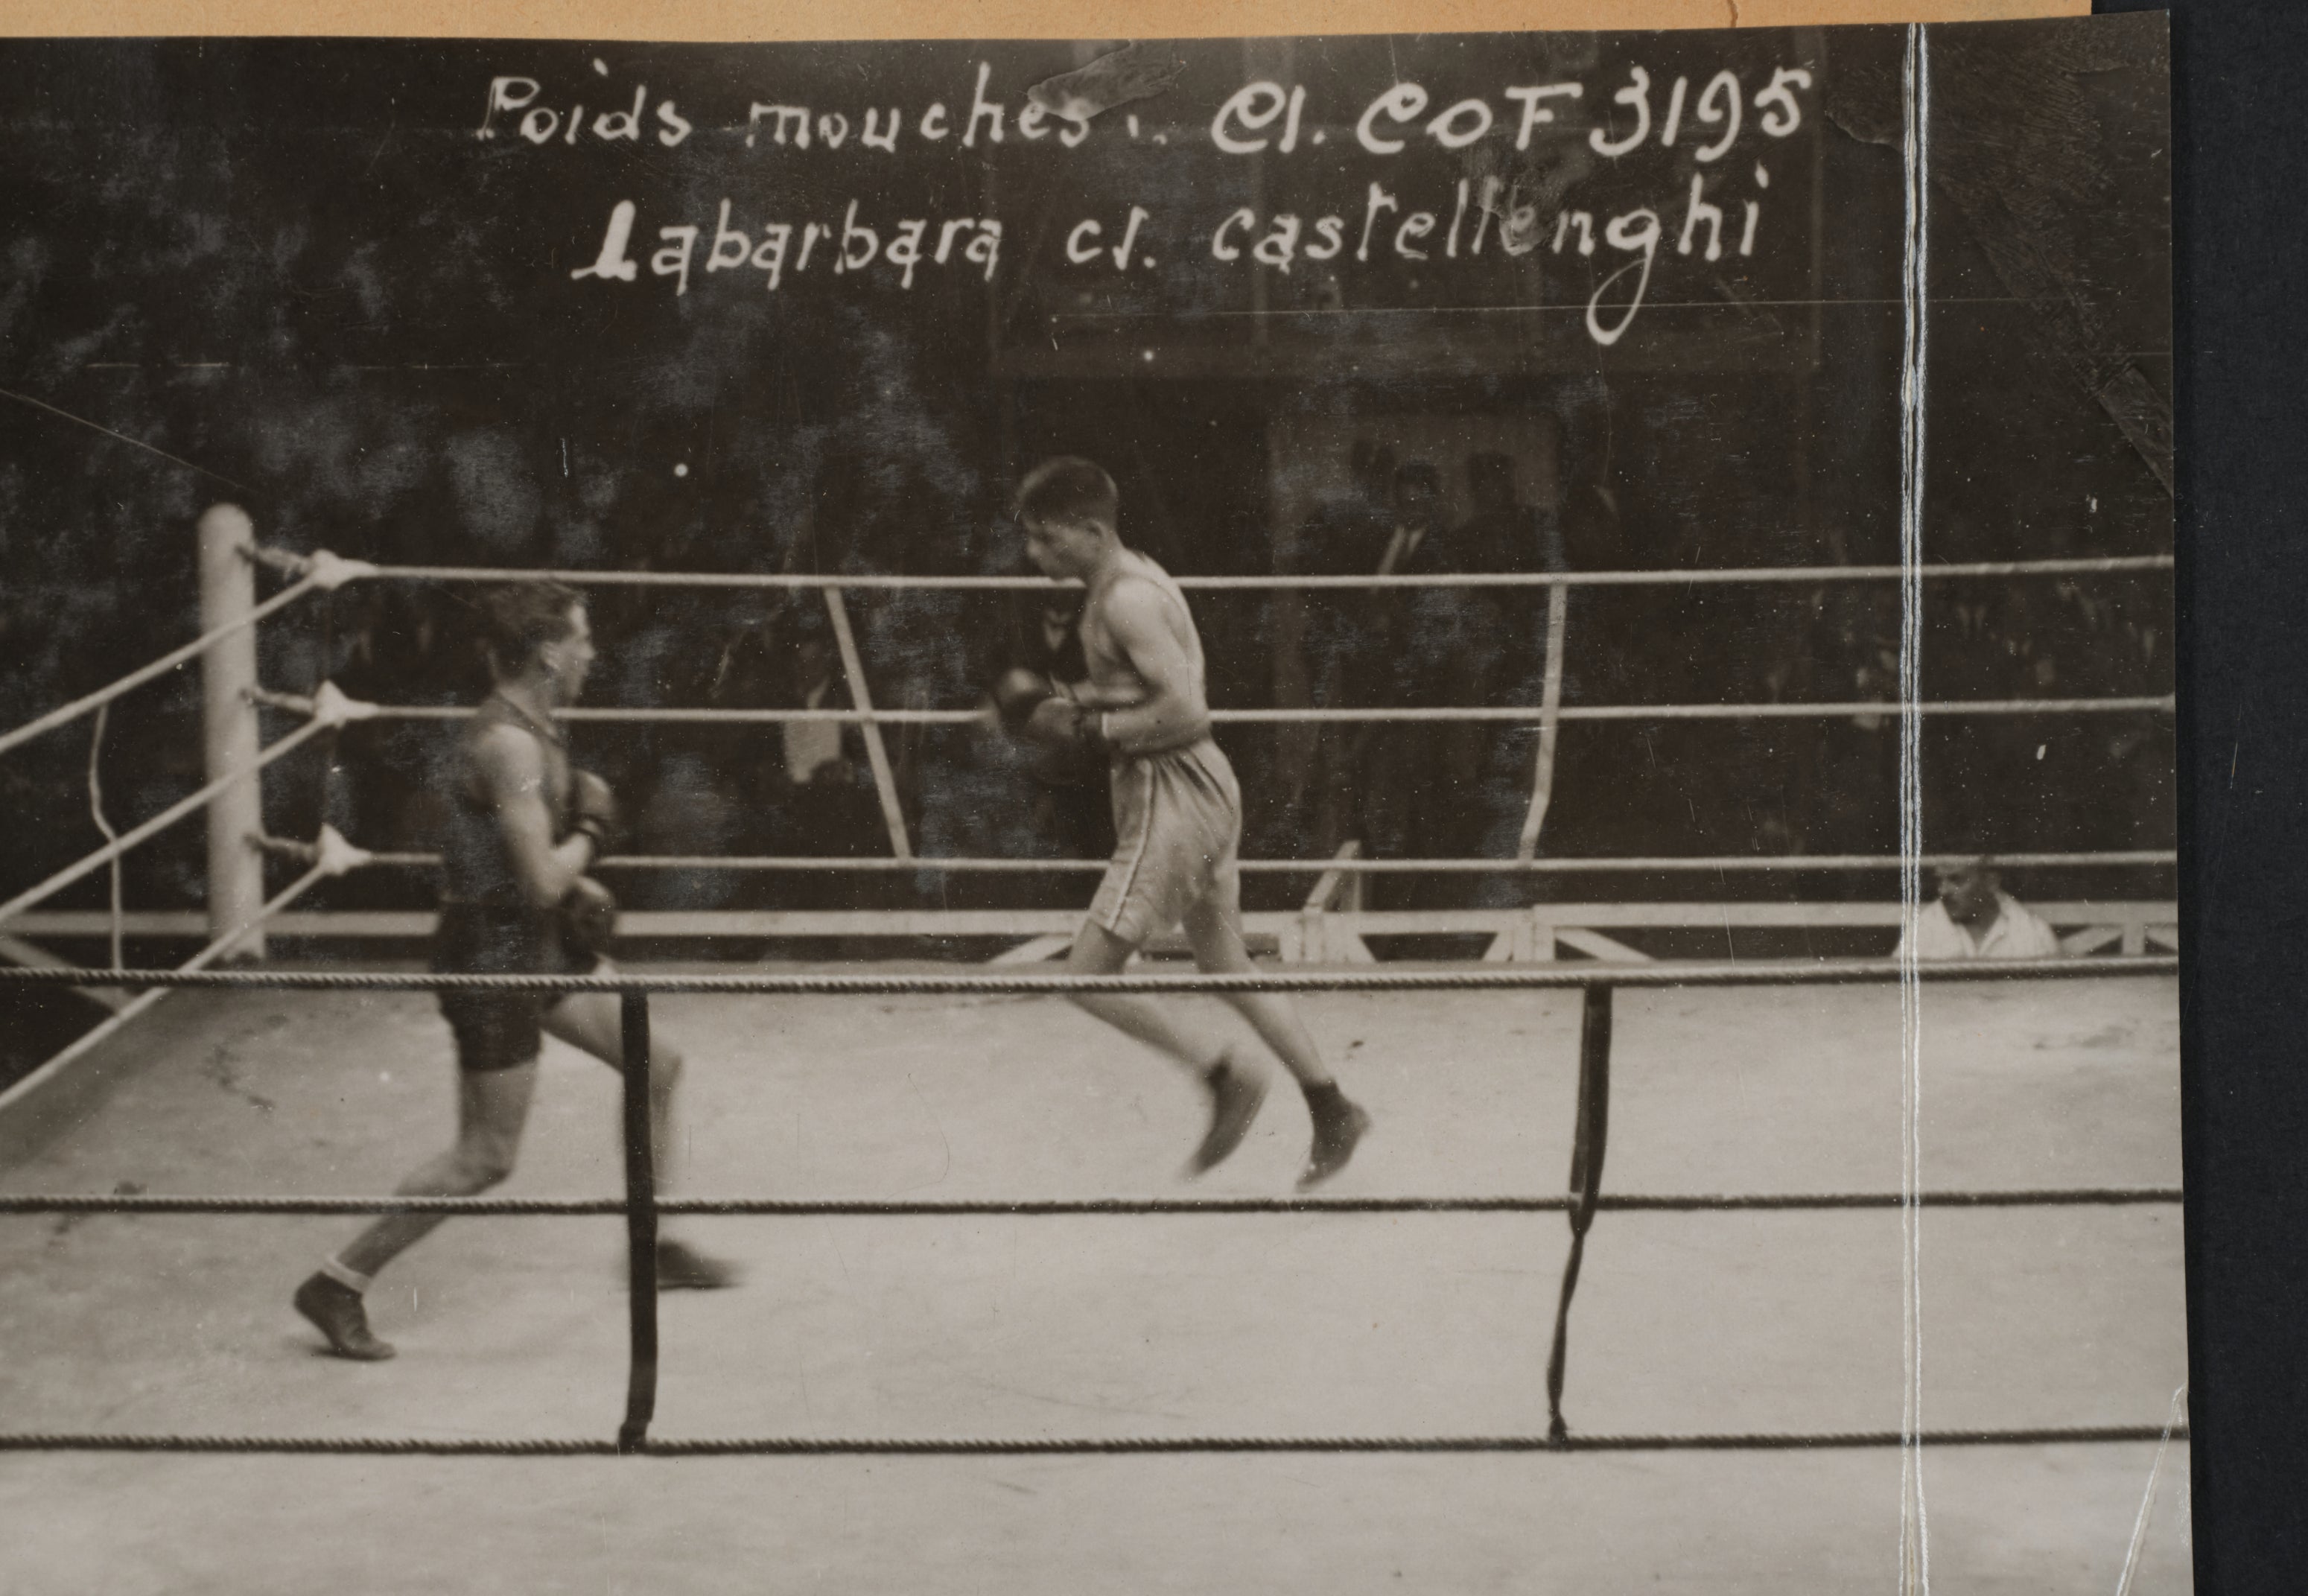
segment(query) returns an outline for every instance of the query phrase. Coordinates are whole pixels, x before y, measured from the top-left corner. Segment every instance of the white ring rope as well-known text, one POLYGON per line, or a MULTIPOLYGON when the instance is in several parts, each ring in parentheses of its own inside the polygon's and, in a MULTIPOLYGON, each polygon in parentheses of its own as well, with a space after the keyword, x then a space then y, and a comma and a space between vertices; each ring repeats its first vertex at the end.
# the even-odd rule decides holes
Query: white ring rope
MULTIPOLYGON (((45 1083, 177 990, 171 987, 152 987, 146 989, 0 1093, 0 1109, 39 1091, 45 1083)), ((264 924, 324 877, 342 873, 342 867, 325 858, 264 904, 249 919, 215 938, 169 973, 181 975, 202 971, 227 954, 252 931, 264 924)), ((325 828, 321 850, 325 854, 328 833, 325 828)))
POLYGON ((228 788, 265 768, 336 722, 317 717, 265 748, 249 765, 221 775, 113 841, 0 905, 0 923, 5 922, 129 850, 201 807, 228 788))
MULTIPOLYGON (((107 843, 116 844, 120 835, 107 815, 100 777, 100 762, 110 708, 108 703, 99 707, 91 730, 87 776, 87 786, 91 819, 107 843)), ((113 856, 108 872, 109 945, 111 968, 125 969, 123 868, 120 856, 113 856)))
MULTIPOLYGON (((834 589, 1051 591, 1070 585, 1029 577, 943 577, 544 571, 505 568, 379 565, 321 550, 307 556, 252 545, 243 551, 252 561, 297 578, 272 599, 105 686, 0 736, 0 754, 105 705, 316 591, 329 591, 357 579, 491 582, 548 579, 599 585, 814 590, 834 589)), ((1240 709, 1212 712, 1220 724, 1590 721, 1816 718, 2173 712, 2169 694, 2091 699, 1629 705, 1240 709)), ((2170 556, 1890 566, 1830 566, 1600 573, 1475 574, 1422 576, 1213 576, 1180 578, 1182 585, 1203 591, 1416 587, 1454 588, 1675 585, 2075 574, 2172 569, 2170 556)), ((288 753, 321 729, 362 720, 453 720, 470 713, 458 706, 380 705, 349 698, 331 682, 311 696, 252 690, 253 702, 312 717, 306 726, 269 747, 248 768, 222 775, 122 837, 108 833, 107 845, 0 906, 1 924, 129 850, 235 783, 288 753)), ((1873 867, 1863 855, 1775 858, 1730 856, 1685 859, 1244 861, 1253 870, 1342 869, 1358 874, 1415 869, 1534 871, 1873 867)), ((986 710, 578 708, 563 712, 572 720, 685 724, 764 724, 819 721, 841 724, 948 725, 982 723, 986 710)), ((941 869, 1022 870, 1089 867, 1088 862, 1020 860, 796 860, 760 858, 715 861, 722 868, 900 868, 917 864, 941 869)), ((2170 853, 2025 856, 2056 863, 2169 863, 2170 853)), ((356 849, 357 863, 418 863, 426 855, 370 855, 356 849)), ((628 856, 607 862, 622 867, 676 867, 673 861, 628 856)))
MULTIPOLYGON (((1022 575, 905 575, 890 574, 693 573, 369 565, 342 560, 324 550, 309 556, 265 548, 255 556, 275 568, 297 574, 323 565, 374 580, 446 582, 510 582, 547 580, 570 585, 807 591, 832 588, 848 591, 1044 591, 1078 588, 1080 584, 1022 575)), ((1176 575, 1181 588, 1198 591, 1674 586, 1898 581, 1907 574, 1904 565, 1886 565, 1535 573, 1176 575)), ((1923 568, 1925 579, 2100 574, 2172 570, 2175 561, 2168 554, 1946 564, 1923 568)))
POLYGON ((103 687, 75 700, 0 736, 0 753, 4 753, 110 703, 125 693, 164 674, 211 649, 219 643, 251 626, 311 591, 334 586, 317 569, 238 618, 222 625, 103 687))
MULTIPOLYGON (((2015 716, 2079 713, 2167 713, 2175 709, 2175 698, 2168 694, 2077 699, 1936 701, 1908 704, 1895 701, 1570 706, 1552 712, 1563 721, 1606 721, 1892 717, 1903 714, 2015 716)), ((967 725, 988 722, 987 710, 740 709, 576 706, 557 711, 556 719, 574 722, 736 725, 798 722, 899 725, 967 725)), ((1353 724, 1387 722, 1537 724, 1550 713, 1542 705, 1458 707, 1219 709, 1210 712, 1214 724, 1353 724)), ((473 713, 470 705, 374 704, 340 696, 347 719, 404 721, 463 720, 473 713)), ((265 706, 309 714, 314 700, 267 690, 254 696, 265 706)))
MULTIPOLYGON (((1382 858, 1353 858, 1241 859, 1237 867, 1245 873, 1315 876, 1332 874, 1544 874, 1896 870, 1908 864, 1904 855, 1843 855, 1612 857, 1382 858)), ((944 857, 621 854, 595 860, 594 868, 759 871, 938 872, 979 874, 1095 873, 1109 868, 1107 859, 944 857)), ((1996 866, 2009 869, 2075 867, 2154 867, 2177 865, 2176 850, 2137 850, 2095 852, 1996 853, 1996 866)), ((360 867, 433 868, 442 856, 424 851, 370 851, 345 843, 360 867)), ((318 857, 315 844, 267 836, 254 839, 266 851, 304 863, 318 857)), ((1939 868, 1973 863, 1976 855, 1935 854, 1919 856, 1924 867, 1939 868)))
MULTIPOLYGON (((1847 960, 1536 964, 1517 969, 1365 967, 1330 970, 1092 974, 1070 971, 931 973, 613 971, 590 974, 469 974, 426 971, 294 970, 269 967, 195 973, 138 969, 116 973, 74 967, 0 967, 0 986, 143 985, 285 990, 682 994, 807 996, 937 996, 1008 997, 1108 992, 1154 995, 1260 992, 1497 991, 1619 988, 1804 987, 1893 984, 1909 977, 1899 960, 1847 960)), ((1961 984, 2177 977, 2177 955, 2086 955, 2045 958, 1934 962, 1915 973, 1924 982, 1961 984)))

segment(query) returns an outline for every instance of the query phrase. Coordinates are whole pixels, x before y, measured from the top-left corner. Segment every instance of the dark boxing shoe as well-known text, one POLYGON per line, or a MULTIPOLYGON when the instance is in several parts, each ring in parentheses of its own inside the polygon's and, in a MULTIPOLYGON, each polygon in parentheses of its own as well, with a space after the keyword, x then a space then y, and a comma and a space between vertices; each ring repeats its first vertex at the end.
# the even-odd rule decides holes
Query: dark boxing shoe
POLYGON ((333 1355, 357 1361, 382 1361, 395 1357, 395 1347, 375 1337, 366 1323, 363 1296, 332 1278, 316 1272, 300 1286, 292 1298, 295 1308, 324 1334, 333 1355))
POLYGON ((1228 1056, 1205 1072, 1202 1079, 1211 1096, 1211 1118, 1206 1134, 1187 1164, 1189 1177, 1203 1174, 1233 1153, 1244 1138, 1266 1096, 1268 1083, 1263 1074, 1244 1070, 1228 1056))
POLYGON ((656 1247, 656 1272, 659 1290, 716 1290, 736 1285, 738 1276, 733 1266, 701 1254, 677 1239, 659 1238, 656 1247))
POLYGON ((1307 1190, 1331 1178, 1348 1164, 1363 1136, 1369 1131, 1373 1123, 1365 1109, 1340 1096, 1331 1108, 1313 1109, 1314 1132, 1308 1159, 1296 1183, 1298 1190, 1307 1190))

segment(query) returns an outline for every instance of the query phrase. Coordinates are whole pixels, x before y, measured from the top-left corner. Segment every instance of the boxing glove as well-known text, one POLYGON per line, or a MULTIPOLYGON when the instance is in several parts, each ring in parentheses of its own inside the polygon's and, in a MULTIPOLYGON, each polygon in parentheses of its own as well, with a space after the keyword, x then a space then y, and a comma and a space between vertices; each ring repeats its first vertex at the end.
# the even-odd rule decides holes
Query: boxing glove
POLYGON ((1011 669, 997 680, 992 694, 998 715, 1006 729, 1015 734, 1025 732, 1038 708, 1059 694, 1051 678, 1040 673, 1022 669, 1011 669))
POLYGON ((565 948, 595 960, 607 955, 615 936, 618 908, 612 893, 594 878, 581 876, 573 884, 558 907, 565 948))
POLYGON ((590 772, 580 770, 572 772, 571 806, 573 812, 571 831, 587 833, 594 842, 594 857, 598 858, 607 851, 618 830, 618 809, 613 791, 603 779, 590 772))

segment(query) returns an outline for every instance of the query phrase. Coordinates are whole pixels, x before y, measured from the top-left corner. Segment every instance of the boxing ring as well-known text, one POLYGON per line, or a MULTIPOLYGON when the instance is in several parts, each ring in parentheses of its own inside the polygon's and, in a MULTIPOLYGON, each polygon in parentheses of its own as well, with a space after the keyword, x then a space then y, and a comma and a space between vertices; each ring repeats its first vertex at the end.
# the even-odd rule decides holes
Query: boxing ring
MULTIPOLYGON (((357 581, 494 582, 539 573, 366 565, 330 556, 287 556, 255 550, 242 519, 212 513, 202 529, 216 597, 204 635, 115 684, 0 738, 1 755, 198 657, 206 664, 209 779, 194 792, 0 904, 0 933, 111 934, 113 966, 0 969, 0 986, 133 993, 90 1033, 0 1099, 0 1112, 52 1090, 171 993, 347 995, 414 1002, 447 987, 619 994, 629 1058, 646 1054, 652 1002, 1049 998, 1088 988, 1192 996, 1249 988, 1340 996, 1557 995, 1577 1005, 1576 1082, 1556 1114, 1571 1126, 1569 1172, 1562 1191, 1178 1196, 716 1196, 661 1195, 650 1166, 647 1071, 627 1069, 620 1099, 621 1195, 441 1197, 41 1189, 0 1194, 0 1214, 68 1221, 177 1215, 262 1220, 403 1212, 621 1221, 627 1256, 622 1399, 591 1398, 616 1419, 595 1432, 500 1435, 118 1429, 55 1425, 0 1429, 0 1452, 230 1455, 377 1454, 479 1458, 989 1457, 1202 1454, 1552 1455, 1844 1453, 2149 1447, 2156 1460, 2134 1536, 2144 1535, 2166 1447, 2189 1439, 2181 1402, 2113 1421, 1876 1427, 1585 1428, 1572 1424, 1573 1305, 1598 1217, 1686 1214, 1700 1225, 1880 1213, 1913 1228, 1924 1214, 2173 1212, 2183 1195, 2169 1180, 2030 1186, 1925 1186, 1904 1162, 1900 1183, 1818 1190, 1613 1190, 1603 1184, 1612 1115, 1615 1026, 1623 996, 1926 989, 2170 982, 2168 906, 2069 917, 2075 957, 2037 962, 1918 966, 1883 960, 1791 963, 1556 962, 1546 914, 1580 930, 1560 904, 1451 922, 1496 933, 1490 968, 1274 970, 1246 978, 1146 973, 1093 979, 1015 970, 892 974, 622 972, 604 977, 448 977, 412 972, 212 968, 261 949, 266 929, 289 929, 293 904, 319 883, 362 868, 423 868, 431 856, 366 850, 326 829, 310 841, 267 837, 262 826, 261 772, 331 730, 362 719, 445 720, 463 711, 361 703, 328 686, 295 695, 256 685, 254 628, 301 598, 357 581), (1173 1434, 660 1434, 656 1427, 663 1347, 653 1242, 663 1219, 869 1221, 1399 1223, 1411 1215, 1506 1225, 1563 1215, 1569 1249, 1553 1280, 1552 1324, 1502 1352, 1546 1398, 1543 1427, 1316 1433, 1193 1428, 1173 1434), (211 892, 205 944, 175 970, 127 968, 122 938, 182 926, 126 911, 40 921, 37 906, 200 810, 208 814, 211 892), (257 737, 260 709, 299 714, 304 723, 267 745, 257 737), (301 867, 285 888, 263 893, 268 857, 301 867), (289 579, 261 605, 252 589, 260 566, 289 579)), ((1560 703, 1563 596, 1571 586, 1692 582, 1897 580, 1895 566, 1770 572, 1574 574, 1520 577, 1183 579, 1187 587, 1547 586, 1553 608, 1546 700, 1542 705, 1432 710, 1217 710, 1220 724, 1430 720, 1539 724, 1543 735, 1526 843, 1535 843, 1552 777, 1553 729, 1581 720, 1773 716, 2169 713, 2171 698, 1605 706, 1560 703)), ((805 719, 861 724, 892 850, 887 859, 615 856, 605 869, 1095 871, 1097 862, 923 858, 912 852, 879 728, 982 720, 980 709, 876 709, 840 596, 845 589, 940 587, 1029 590, 1050 585, 1028 579, 689 575, 646 573, 553 573, 572 583, 798 589, 824 594, 856 708, 816 711, 573 709, 570 720, 766 723, 805 719)), ((1388 871, 1507 872, 1912 869, 1931 856, 1546 859, 1529 848, 1517 859, 1252 859, 1244 870, 1316 876, 1317 898, 1279 922, 1291 961, 1365 963, 1322 926, 1344 882, 1388 871)), ((1934 567, 1925 576, 1981 579, 2171 568, 2168 557, 1934 567)), ((2175 856, 2150 851, 2006 855, 2015 863, 2165 868, 2175 856)), ((963 922, 1033 939, 1055 934, 1047 918, 1021 912, 963 922)), ((6 951, 26 963, 40 951, 20 942, 6 951)), ((380 918, 344 916, 372 936, 380 918)), ((309 916, 294 935, 329 934, 309 916)))
POLYGON ((2066 979, 2176 974, 2177 959, 2157 956, 1908 966, 1889 961, 1781 969, 1712 966, 1592 974, 1570 971, 1344 972, 1319 975, 835 975, 533 977, 273 971, 0 971, 6 984, 118 984, 312 991, 483 990, 619 994, 627 1068, 622 1073, 624 1199, 382 1198, 34 1195, 0 1197, 0 1213, 372 1214, 417 1211, 472 1217, 623 1215, 629 1244, 631 1316, 626 1403, 615 1439, 456 1440, 0 1433, 0 1450, 347 1453, 728 1454, 1225 1452, 1736 1451, 1887 1446, 2006 1445, 2185 1439, 2183 1427, 2152 1424, 1876 1432, 1573 1436, 1563 1417, 1570 1314, 1590 1227, 1601 1211, 1701 1212, 2177 1204, 2178 1187, 1602 1196, 1601 1180, 1608 1134, 1613 994, 1622 987, 1800 987, 1864 982, 2066 979), (703 1441, 650 1438, 659 1371, 657 1233, 661 1216, 1110 1216, 1324 1213, 1565 1213, 1571 1230, 1546 1370, 1550 1426, 1544 1436, 954 1439, 778 1437, 703 1441), (1250 990, 1297 992, 1501 992, 1554 988, 1581 993, 1579 1083, 1568 1195, 1519 1197, 1353 1197, 1107 1199, 1048 1202, 677 1199, 658 1195, 650 1154, 649 1001, 651 993, 857 997, 938 995, 1050 996, 1087 990, 1179 995, 1250 990))
MULTIPOLYGON (((0 738, 0 754, 83 716, 196 657, 203 661, 207 785, 115 841, 0 904, 0 935, 111 937, 126 935, 208 936, 217 956, 263 955, 266 926, 301 937, 423 937, 431 917, 392 910, 300 914, 290 907, 315 881, 357 870, 430 868, 432 854, 366 849, 327 830, 309 841, 266 834, 259 772, 315 738, 356 722, 452 721, 467 712, 453 706, 374 703, 349 697, 329 683, 299 694, 259 683, 254 629, 297 601, 360 582, 462 585, 545 577, 579 588, 815 594, 822 599, 849 708, 571 707, 572 723, 732 728, 816 722, 859 728, 889 854, 872 858, 624 853, 599 861, 608 876, 661 871, 944 876, 1096 874, 1103 860, 926 856, 914 846, 883 730, 985 724, 985 707, 895 708, 876 705, 845 593, 1052 591, 1044 578, 562 571, 379 565, 263 548, 237 507, 220 505, 202 521, 202 637, 119 681, 0 738), (40 910, 40 903, 206 805, 209 912, 40 910), (320 870, 271 903, 263 892, 267 857, 320 870), (293 715, 302 723, 259 752, 262 714, 293 715), (254 583, 259 569, 286 579, 281 591, 258 604, 254 583)), ((1899 718, 2169 716, 2171 694, 1955 700, 1571 704, 1562 703, 1570 591, 1883 584, 1903 580, 1901 565, 1396 576, 1182 576, 1190 592, 1334 595, 1415 590, 1546 591, 1548 619, 1541 702, 1523 706, 1215 708, 1214 723, 1284 729, 1419 723, 1536 728, 1537 733, 1524 817, 1512 858, 1367 858, 1352 841, 1331 858, 1244 858, 1244 873, 1312 880, 1296 911, 1252 910, 1245 930, 1285 963, 1370 962, 1369 936, 1474 934, 1487 940, 1485 962, 1552 962, 1563 953, 1623 962, 1648 957, 1612 934, 1617 927, 1898 927, 1897 904, 1856 902, 1545 903, 1520 909, 1371 910, 1362 907, 1361 884, 1378 876, 1607 879, 1636 875, 1686 876, 1882 873, 1951 861, 1938 855, 1793 853, 1567 858, 1539 853, 1562 728, 1593 723, 1899 718)), ((1019 910, 637 910, 624 919, 635 936, 970 936, 1010 939, 1001 963, 1046 958, 1072 936, 1072 911, 1019 910)), ((2168 900, 2037 904, 2073 952, 2177 948, 2177 908, 2168 900)), ((1934 582, 2102 577, 2171 570, 2168 555, 1931 565, 1911 574, 1934 582)), ((2010 867, 2159 871, 2177 863, 2172 849, 2001 852, 2010 867)))

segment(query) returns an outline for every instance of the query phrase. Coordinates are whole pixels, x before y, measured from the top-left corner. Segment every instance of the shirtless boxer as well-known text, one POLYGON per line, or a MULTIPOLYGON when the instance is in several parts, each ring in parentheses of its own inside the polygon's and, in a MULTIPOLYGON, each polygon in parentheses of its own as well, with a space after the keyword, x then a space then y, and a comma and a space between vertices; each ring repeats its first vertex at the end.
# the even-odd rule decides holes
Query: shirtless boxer
MULTIPOLYGON (((1233 768, 1211 738, 1201 641, 1179 586, 1158 564, 1119 540, 1117 489, 1104 470, 1085 459, 1062 457, 1040 464, 1020 486, 1015 508, 1033 562, 1048 577, 1081 581, 1087 589, 1080 629, 1089 679, 1076 686, 1012 671, 995 694, 1004 720, 1021 735, 1047 744, 1075 743, 1108 756, 1117 848, 1067 962, 1072 973, 1118 973, 1144 942, 1182 922, 1198 966, 1206 972, 1253 972, 1240 928, 1238 852, 1242 801, 1233 768)), ((1193 1069, 1210 1096, 1211 1123, 1188 1169, 1200 1174, 1228 1156, 1244 1137, 1267 1092, 1268 1067, 1245 1049, 1184 1024, 1166 1006, 1137 996, 1087 992, 1073 998, 1085 1011, 1193 1069)), ((1344 1168, 1371 1121, 1338 1087, 1287 995, 1248 991, 1224 995, 1299 1082, 1313 1123, 1312 1148, 1297 1184, 1305 1190, 1344 1168)))

